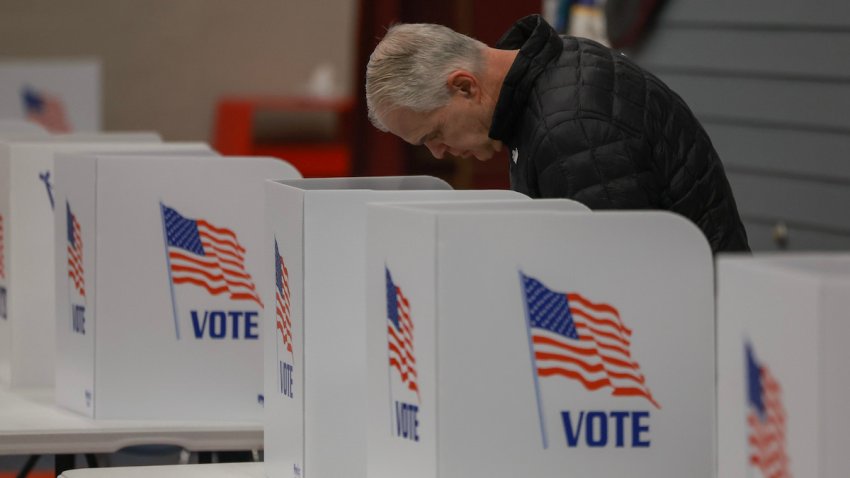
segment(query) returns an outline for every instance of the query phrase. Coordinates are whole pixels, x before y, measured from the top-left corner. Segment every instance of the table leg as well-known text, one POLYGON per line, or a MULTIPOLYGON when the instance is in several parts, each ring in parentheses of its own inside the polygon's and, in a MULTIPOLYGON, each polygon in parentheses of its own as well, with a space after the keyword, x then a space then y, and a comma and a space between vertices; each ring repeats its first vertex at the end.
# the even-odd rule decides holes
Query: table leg
POLYGON ((75 455, 71 454, 56 454, 55 457, 55 474, 58 478, 64 471, 70 470, 75 468, 75 455))
POLYGON ((36 464, 40 457, 40 455, 30 455, 25 464, 19 472, 16 478, 26 478, 32 470, 36 464))

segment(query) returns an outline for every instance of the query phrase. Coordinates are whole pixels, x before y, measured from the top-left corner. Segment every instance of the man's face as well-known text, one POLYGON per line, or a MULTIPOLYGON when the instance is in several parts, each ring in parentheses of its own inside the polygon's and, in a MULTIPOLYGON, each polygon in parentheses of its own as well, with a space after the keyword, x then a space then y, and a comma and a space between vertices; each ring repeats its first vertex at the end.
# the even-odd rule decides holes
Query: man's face
POLYGON ((488 160, 497 152, 501 150, 502 143, 489 137, 490 124, 492 120, 492 111, 488 111, 484 105, 467 95, 453 94, 448 104, 429 112, 418 112, 405 108, 397 108, 389 111, 382 116, 381 120, 391 133, 414 145, 425 145, 436 158, 441 159, 447 154, 459 157, 474 157, 482 161, 488 160))

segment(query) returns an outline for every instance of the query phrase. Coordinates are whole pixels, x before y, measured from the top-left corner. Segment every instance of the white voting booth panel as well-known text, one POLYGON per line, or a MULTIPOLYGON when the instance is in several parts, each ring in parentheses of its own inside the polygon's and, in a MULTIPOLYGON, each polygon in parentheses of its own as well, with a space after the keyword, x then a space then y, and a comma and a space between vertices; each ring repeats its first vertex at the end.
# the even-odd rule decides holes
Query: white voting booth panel
POLYGON ((263 376, 261 330, 262 292, 265 279, 260 272, 263 225, 263 181, 272 178, 296 178, 301 175, 289 163, 271 158, 224 157, 213 160, 185 157, 152 158, 94 156, 56 163, 61 182, 56 197, 63 210, 56 215, 56 246, 57 340, 56 392, 58 404, 95 418, 259 420, 262 409, 263 376))
POLYGON ((265 462, 269 477, 328 476, 366 477, 365 296, 366 205, 373 201, 473 200, 523 198, 521 194, 509 191, 453 191, 447 183, 433 177, 387 177, 381 178, 309 179, 266 183, 266 254, 270 282, 263 300, 274 306, 266 307, 265 328, 273 332, 265 335, 265 462))
POLYGON ((51 136, 43 127, 35 123, 23 120, 0 119, 0 140, 35 140, 47 138, 51 136))
POLYGON ((714 303, 711 252, 700 230, 681 217, 660 212, 569 212, 527 209, 484 212, 459 209, 377 204, 369 206, 367 240, 368 477, 377 478, 402 476, 435 478, 588 476, 605 477, 714 476, 714 303))
POLYGON ((139 131, 137 132, 120 132, 74 133, 56 134, 52 136, 53 140, 59 142, 82 142, 93 141, 100 142, 104 141, 115 142, 162 142, 161 136, 156 132, 139 131))
POLYGON ((100 62, 95 59, 72 59, 20 61, 5 59, 0 61, 0 118, 14 118, 26 120, 42 125, 51 132, 86 131, 97 131, 101 129, 101 74, 100 62))
POLYGON ((847 445, 850 434, 850 416, 846 405, 850 399, 850 353, 845 342, 850 335, 850 253, 834 254, 763 255, 754 257, 722 256, 718 261, 718 440, 719 476, 763 477, 782 476, 831 478, 846 477, 850 471, 850 456, 847 445))
POLYGON ((0 319, 0 381, 15 387, 52 386, 54 371, 54 344, 53 321, 55 314, 52 282, 54 274, 53 221, 56 179, 54 171, 55 155, 65 152, 100 151, 130 152, 139 151, 189 151, 204 155, 212 154, 208 146, 202 143, 159 143, 154 136, 145 135, 143 142, 110 141, 113 135, 105 135, 103 141, 57 142, 51 139, 35 142, 0 142, 0 221, 3 231, 0 247, 4 267, 0 277, 0 309, 4 309, 6 319, 0 319))
POLYGON ((215 464, 202 464, 180 465, 119 467, 82 469, 65 471, 59 478, 266 478, 262 463, 217 463, 215 464))

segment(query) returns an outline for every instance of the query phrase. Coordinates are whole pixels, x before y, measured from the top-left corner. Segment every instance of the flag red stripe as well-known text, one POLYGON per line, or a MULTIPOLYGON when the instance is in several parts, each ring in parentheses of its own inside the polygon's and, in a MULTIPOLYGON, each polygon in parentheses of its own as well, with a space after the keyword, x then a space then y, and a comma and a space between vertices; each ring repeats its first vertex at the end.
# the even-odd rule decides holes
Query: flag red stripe
MULTIPOLYGON (((220 274, 214 274, 204 269, 201 269, 189 266, 185 266, 178 264, 172 264, 172 270, 174 273, 174 277, 182 277, 182 273, 190 273, 199 274, 205 277, 210 282, 223 282, 229 286, 239 287, 249 290, 253 293, 254 289, 253 284, 240 281, 232 280, 227 276, 220 274)), ((256 294, 251 294, 256 297, 256 294)))
MULTIPOLYGON (((175 283, 192 283, 198 286, 200 280, 196 278, 187 278, 181 274, 186 273, 196 273, 201 275, 211 282, 224 282, 228 286, 224 288, 214 284, 209 284, 205 287, 212 295, 217 295, 226 291, 231 291, 230 297, 235 300, 252 300, 262 307, 262 302, 250 277, 246 277, 247 281, 235 280, 231 278, 232 274, 229 270, 218 267, 214 264, 216 258, 204 258, 178 250, 170 249, 169 255, 173 261, 171 266, 172 272, 176 273, 172 278, 175 283), (234 291, 231 287, 247 289, 248 293, 234 291), (184 265, 179 262, 183 261, 199 266, 184 265), (220 271, 221 273, 209 272, 214 271, 220 271), (210 291, 218 291, 214 293, 210 291)), ((243 279, 241 276, 236 279, 243 279)))
POLYGON ((75 217, 71 215, 72 226, 74 231, 73 236, 74 242, 73 246, 69 241, 67 253, 68 257, 68 276, 71 278, 75 288, 81 297, 85 297, 85 284, 82 259, 82 242, 80 226, 75 217))
POLYGON ((609 379, 612 378, 631 381, 642 385, 646 382, 643 376, 613 371, 606 367, 604 362, 593 364, 588 363, 576 358, 565 355, 538 351, 535 354, 535 360, 542 360, 555 361, 567 363, 572 363, 577 365, 589 373, 603 373, 607 375, 609 379))
POLYGON ((200 267, 216 267, 216 259, 214 258, 203 257, 192 254, 187 253, 180 250, 175 249, 171 249, 169 252, 169 257, 173 260, 184 260, 196 264, 200 267))
POLYGON ((599 353, 599 351, 591 349, 594 353, 589 355, 595 355, 602 359, 603 361, 619 367, 626 368, 634 370, 636 367, 634 363, 625 361, 620 359, 599 353))
POLYGON ((606 352, 611 351, 615 352, 625 357, 625 359, 620 360, 627 360, 631 363, 633 363, 630 353, 629 349, 625 349, 603 342, 595 341, 592 337, 588 337, 588 341, 594 343, 597 348, 606 351, 606 352))
POLYGON ((766 367, 762 366, 760 370, 763 408, 763 415, 759 414, 752 403, 747 418, 749 431, 748 440, 750 447, 749 459, 751 464, 760 470, 765 477, 789 477, 788 458, 785 448, 786 433, 785 435, 786 417, 781 400, 781 387, 766 367))
POLYGON ((409 350, 400 347, 395 343, 389 341, 388 346, 391 352, 393 352, 410 368, 415 368, 415 361, 409 350))
POLYGON ((182 264, 172 264, 172 272, 176 273, 185 272, 197 273, 203 276, 211 282, 226 282, 222 274, 214 274, 205 269, 199 268, 199 267, 180 265, 182 264))
POLYGON ((564 349, 581 355, 592 356, 596 355, 595 349, 586 349, 572 346, 566 343, 560 342, 548 337, 533 335, 532 340, 535 345, 548 345, 564 349))
MULTIPOLYGON (((575 322, 577 328, 581 329, 582 328, 591 330, 594 334, 612 339, 628 347, 630 345, 630 341, 624 337, 603 330, 597 327, 594 327, 590 324, 584 324, 578 321, 575 322)), ((573 315, 586 319, 592 322, 598 323, 599 322, 592 317, 577 310, 572 311, 573 315)))
POLYGON ((392 325, 388 325, 388 333, 392 336, 393 340, 406 350, 411 355, 411 359, 415 364, 415 360, 413 360, 412 351, 412 343, 406 338, 401 338, 395 333, 395 329, 392 325))
POLYGON ((207 256, 208 255, 212 255, 217 257, 221 260, 225 260, 237 265, 237 268, 244 260, 244 255, 234 252, 231 247, 223 247, 217 244, 207 241, 202 238, 202 245, 207 256))
POLYGON ((82 273, 81 273, 77 271, 72 267, 70 268, 69 269, 69 277, 73 278, 76 286, 79 288, 82 286, 83 282, 83 278, 82 273))
POLYGON ((638 388, 616 387, 612 393, 612 395, 616 396, 643 397, 650 401, 656 408, 661 409, 661 406, 654 399, 651 394, 643 389, 638 388))
MULTIPOLYGON (((628 339, 592 325, 594 318, 583 312, 576 312, 572 308, 574 324, 579 335, 579 340, 562 337, 550 337, 545 334, 557 334, 536 327, 532 339, 535 350, 535 359, 539 376, 561 376, 577 380, 592 392, 606 386, 612 387, 612 395, 625 396, 637 396, 645 398, 657 408, 661 408, 646 385, 646 381, 637 362, 631 359, 628 339), (551 363, 540 364, 540 361, 553 361, 576 366, 585 374, 604 374, 605 379, 585 376, 578 370, 570 370, 551 363), (547 346, 557 348, 571 354, 566 355, 542 348, 547 346), (631 382, 634 386, 629 385, 620 381, 631 382), (616 344, 625 344, 625 348, 616 344), (594 363, 597 358, 600 363, 594 363)), ((608 321, 603 327, 609 330, 614 324, 608 321)), ((623 330, 622 326, 615 330, 623 330)))
POLYGON ((600 345, 589 338, 585 341, 593 347, 588 349, 576 347, 571 345, 565 341, 562 342, 552 338, 535 334, 532 338, 534 344, 554 346, 567 351, 589 357, 599 357, 603 364, 608 364, 617 366, 634 372, 634 376, 611 370, 607 367, 605 367, 606 372, 612 377, 617 378, 630 378, 644 384, 644 379, 636 363, 632 362, 626 362, 622 360, 600 352, 597 348, 600 345))
POLYGON ((264 306, 258 296, 254 294, 242 293, 231 293, 230 298, 234 300, 248 300, 257 303, 260 307, 264 306))
POLYGON ((408 384, 408 387, 412 390, 418 392, 418 388, 416 384, 415 380, 409 379, 409 375, 411 376, 415 376, 414 372, 410 370, 406 371, 403 371, 401 366, 398 361, 393 358, 389 359, 390 366, 397 369, 401 375, 402 381, 408 384))
POLYGON ((4 251, 4 245, 3 222, 3 217, 4 216, 0 215, 0 278, 5 278, 5 272, 4 251))
POLYGON ((72 274, 76 276, 82 277, 83 271, 80 269, 82 269, 79 264, 72 258, 70 256, 68 260, 69 274, 72 274))
POLYGON ((411 355, 406 350, 404 351, 398 348, 396 344, 390 342, 388 345, 390 351, 395 354, 405 367, 413 371, 415 375, 415 370, 413 366, 409 365, 411 364, 415 365, 415 361, 411 355))
POLYGON ((403 294, 401 291, 400 287, 396 286, 395 289, 400 302, 404 307, 405 308, 409 310, 409 304, 408 300, 403 294))
POLYGON ((228 293, 231 299, 253 301, 262 307, 263 303, 258 293, 253 279, 245 268, 244 259, 245 248, 239 243, 236 233, 229 229, 215 226, 202 219, 194 219, 203 249, 203 256, 175 246, 169 247, 168 254, 171 261, 172 282, 176 284, 192 284, 203 288, 213 295, 228 293))
MULTIPOLYGON (((284 330, 281 322, 277 322, 277 329, 281 331, 282 336, 285 338, 289 336, 284 330)), ((292 345, 284 340, 286 348, 288 352, 292 353, 292 345)))
POLYGON ((587 389, 591 391, 595 391, 605 387, 613 387, 612 395, 617 396, 643 397, 650 401, 656 408, 661 409, 660 405, 653 399, 651 395, 638 388, 620 387, 614 387, 610 380, 606 378, 592 381, 587 379, 578 372, 558 367, 547 367, 543 368, 538 368, 538 374, 543 377, 546 377, 558 375, 577 380, 587 389))
POLYGON ((621 373, 610 370, 607 370, 607 374, 613 378, 633 380, 641 384, 641 385, 645 385, 645 377, 642 375, 636 376, 624 373, 621 373))
POLYGON ((394 352, 389 354, 389 358, 391 362, 395 362, 401 368, 405 369, 405 370, 401 377, 404 382, 409 380, 408 376, 413 377, 411 380, 415 380, 418 376, 416 369, 410 366, 402 360, 400 358, 397 351, 392 351, 394 352))
POLYGON ((566 369, 555 367, 548 367, 542 368, 538 367, 538 374, 543 377, 546 377, 558 375, 578 380, 580 382, 590 391, 594 391, 611 385, 609 380, 605 378, 594 381, 590 381, 584 378, 580 373, 566 369))
POLYGON ((219 265, 227 264, 234 270, 242 273, 246 273, 244 269, 244 259, 227 254, 213 247, 205 247, 204 249, 207 256, 210 257, 215 258, 219 265))
POLYGON ((585 298, 581 295, 576 293, 568 293, 567 296, 568 300, 571 304, 570 310, 573 310, 573 303, 577 303, 583 307, 596 312, 609 313, 616 317, 616 323, 611 324, 614 326, 626 335, 631 335, 632 331, 622 323, 622 320, 617 309, 608 304, 602 303, 594 303, 585 298))
POLYGON ((406 366, 402 363, 395 357, 391 356, 389 360, 391 365, 397 368, 401 374, 402 380, 406 382, 409 376, 416 376, 415 370, 413 370, 406 366))
POLYGON ((414 325, 410 316, 410 304, 399 286, 395 286, 397 324, 393 323, 389 316, 387 325, 388 335, 389 365, 398 371, 403 384, 410 390, 414 392, 419 396, 415 358, 413 347, 413 335, 414 325))
POLYGON ((83 270, 82 265, 78 258, 74 255, 73 251, 69 250, 68 264, 69 268, 69 273, 72 272, 81 276, 82 278, 83 270))
POLYGON ((282 259, 278 254, 277 258, 280 262, 280 270, 278 271, 282 277, 282 285, 281 289, 276 289, 275 293, 276 299, 276 326, 281 332, 282 340, 287 351, 294 356, 293 352, 292 333, 292 325, 290 315, 290 294, 288 280, 288 271, 282 259))
MULTIPOLYGON (((233 246, 241 252, 245 253, 245 249, 238 243, 238 238, 234 231, 226 228, 222 228, 214 226, 203 219, 196 220, 199 229, 199 233, 206 233, 206 231, 202 231, 201 228, 206 228, 216 234, 225 236, 232 241, 233 246)), ((225 242, 225 239, 215 239, 218 241, 225 242)), ((209 237, 216 237, 209 234, 205 234, 209 237)))
POLYGON ((535 352, 535 358, 538 360, 551 360, 575 364, 590 373, 594 373, 605 372, 605 369, 602 363, 594 364, 590 364, 576 358, 565 355, 545 352, 535 352))
POLYGON ((221 269, 228 272, 230 274, 241 278, 250 279, 251 277, 240 263, 228 260, 218 256, 219 263, 222 265, 221 269), (224 267, 225 265, 230 267, 224 267))
POLYGON ((214 288, 210 286, 207 282, 196 279, 191 277, 187 277, 173 277, 173 282, 176 284, 191 284, 199 286, 205 288, 210 294, 215 295, 219 295, 228 292, 227 286, 223 286, 214 288))
POLYGON ((412 336, 406 328, 402 326, 401 329, 403 330, 399 330, 397 335, 394 325, 388 324, 389 330, 393 337, 398 343, 403 344, 404 347, 413 349, 412 336))
POLYGON ((199 224, 198 230, 201 241, 215 244, 223 248, 232 250, 235 254, 240 255, 246 251, 241 245, 235 236, 219 234, 206 228, 199 224))
POLYGON ((276 309, 277 319, 283 324, 287 326, 291 326, 291 323, 288 317, 288 314, 284 312, 284 311, 280 305, 279 303, 276 309))

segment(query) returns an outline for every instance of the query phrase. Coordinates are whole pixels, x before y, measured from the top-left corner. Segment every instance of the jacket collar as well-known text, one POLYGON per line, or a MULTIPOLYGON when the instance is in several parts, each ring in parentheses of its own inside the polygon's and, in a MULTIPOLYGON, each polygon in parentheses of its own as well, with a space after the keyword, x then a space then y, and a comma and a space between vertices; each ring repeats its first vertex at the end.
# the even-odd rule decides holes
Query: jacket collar
POLYGON ((515 125, 517 120, 525 109, 527 100, 536 79, 546 68, 548 63, 559 56, 563 49, 563 43, 555 30, 538 15, 531 15, 521 19, 512 26, 496 44, 496 48, 507 50, 519 49, 519 52, 504 81, 497 101, 489 134, 491 138, 507 142, 516 132, 515 125))

